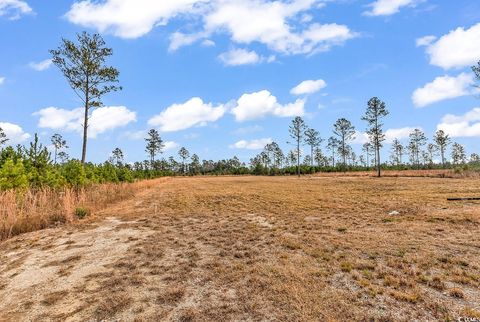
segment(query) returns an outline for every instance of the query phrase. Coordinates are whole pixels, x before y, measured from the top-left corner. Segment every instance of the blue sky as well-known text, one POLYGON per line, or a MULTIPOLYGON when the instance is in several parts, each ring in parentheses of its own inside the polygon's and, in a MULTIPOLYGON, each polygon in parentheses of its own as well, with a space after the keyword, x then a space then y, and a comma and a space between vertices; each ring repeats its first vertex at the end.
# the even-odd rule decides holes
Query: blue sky
POLYGON ((79 157, 81 144, 78 117, 80 103, 55 66, 49 65, 49 49, 57 48, 62 37, 72 39, 81 31, 100 32, 115 53, 109 62, 120 70, 120 82, 125 90, 104 97, 105 107, 94 112, 87 159, 96 162, 105 161, 116 146, 125 151, 127 162, 146 159, 143 137, 149 128, 158 128, 169 148, 164 155, 175 155, 181 145, 205 159, 217 159, 237 156, 245 162, 266 142, 273 139, 288 151, 288 126, 294 115, 303 115, 308 125, 318 130, 325 140, 332 135, 332 125, 340 116, 351 120, 359 132, 353 146, 359 153, 366 124, 360 120, 369 98, 376 96, 386 102, 390 114, 385 123, 389 140, 397 137, 406 142, 409 131, 420 126, 430 138, 438 128, 445 129, 456 141, 465 145, 468 153, 480 151, 480 104, 470 66, 480 59, 480 2, 472 0, 289 0, 178 0, 174 1, 122 0, 82 1, 0 0, 0 27, 2 46, 0 53, 0 123, 13 143, 25 143, 37 131, 46 145, 52 133, 61 133, 69 142, 71 157, 79 157))

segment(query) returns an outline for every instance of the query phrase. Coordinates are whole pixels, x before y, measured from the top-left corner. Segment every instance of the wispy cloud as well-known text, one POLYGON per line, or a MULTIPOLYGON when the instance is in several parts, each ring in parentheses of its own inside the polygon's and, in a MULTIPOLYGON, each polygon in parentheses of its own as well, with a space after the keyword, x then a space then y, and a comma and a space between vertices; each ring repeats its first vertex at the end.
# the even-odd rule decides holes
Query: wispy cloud
POLYGON ((47 59, 39 62, 31 62, 29 63, 29 67, 37 71, 44 71, 50 68, 53 63, 51 59, 47 59))

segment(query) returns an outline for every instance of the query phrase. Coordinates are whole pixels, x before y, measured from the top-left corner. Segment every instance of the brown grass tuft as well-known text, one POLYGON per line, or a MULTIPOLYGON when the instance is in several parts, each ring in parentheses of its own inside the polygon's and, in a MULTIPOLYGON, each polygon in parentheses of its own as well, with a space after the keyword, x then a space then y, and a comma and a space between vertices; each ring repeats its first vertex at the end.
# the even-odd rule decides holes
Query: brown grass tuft
POLYGON ((131 299, 126 292, 116 292, 105 298, 101 299, 95 311, 96 316, 101 319, 107 319, 105 318, 111 319, 118 313, 124 310, 131 303, 131 299))
POLYGON ((451 296, 455 298, 462 299, 465 297, 463 291, 461 289, 457 288, 453 288, 449 290, 450 297, 451 296))
POLYGON ((171 286, 166 289, 162 294, 158 295, 157 300, 158 303, 163 304, 174 304, 183 298, 185 294, 185 289, 184 287, 179 285, 174 285, 176 286, 171 286))
POLYGON ((44 189, 38 190, 27 190, 26 192, 8 191, 0 192, 0 241, 24 233, 38 230, 60 224, 69 223, 79 219, 74 216, 76 209, 83 208, 87 210, 91 213, 101 210, 114 203, 123 200, 131 198, 137 193, 154 186, 167 179, 163 178, 161 179, 139 181, 134 183, 114 184, 102 184, 86 187, 81 189, 65 188, 61 190, 44 189))
POLYGON ((41 302, 43 305, 50 306, 54 305, 68 294, 68 292, 64 290, 65 291, 60 291, 51 293, 45 296, 41 302))

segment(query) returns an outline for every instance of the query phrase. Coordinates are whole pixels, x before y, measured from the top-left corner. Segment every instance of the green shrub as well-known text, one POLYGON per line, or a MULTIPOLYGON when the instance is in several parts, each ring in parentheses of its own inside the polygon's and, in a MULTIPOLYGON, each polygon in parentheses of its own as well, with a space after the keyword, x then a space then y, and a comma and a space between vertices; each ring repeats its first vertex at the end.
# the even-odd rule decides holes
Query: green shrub
POLYGON ((134 180, 134 178, 131 171, 128 169, 124 167, 117 169, 117 175, 118 179, 122 182, 133 182, 134 180))
POLYGON ((98 168, 102 182, 110 182, 117 183, 119 182, 119 178, 118 178, 116 169, 111 163, 107 162, 102 165, 98 167, 98 168))
POLYGON ((54 189, 59 189, 65 186, 67 183, 66 179, 64 178, 58 169, 54 168, 51 168, 47 170, 43 180, 44 185, 54 189))
POLYGON ((20 160, 14 161, 11 159, 7 159, 3 165, 0 169, 0 189, 4 190, 15 189, 24 189, 28 188, 28 178, 24 168, 23 164, 20 160))
POLYGON ((63 165, 62 169, 62 173, 66 181, 69 185, 74 186, 76 187, 85 185, 86 181, 86 177, 85 170, 83 166, 80 161, 76 160, 72 160, 63 165))
POLYGON ((89 215, 89 213, 88 209, 81 207, 77 207, 74 212, 75 216, 79 219, 83 219, 89 215))

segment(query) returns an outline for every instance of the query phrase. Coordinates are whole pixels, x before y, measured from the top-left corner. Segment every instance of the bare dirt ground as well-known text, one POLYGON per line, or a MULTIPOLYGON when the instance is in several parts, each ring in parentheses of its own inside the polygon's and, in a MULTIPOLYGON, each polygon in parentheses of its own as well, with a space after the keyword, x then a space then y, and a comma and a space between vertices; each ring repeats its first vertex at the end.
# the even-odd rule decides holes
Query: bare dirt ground
POLYGON ((134 200, 125 200, 79 224, 25 234, 0 244, 0 321, 348 321, 446 321, 464 317, 480 317, 480 203, 447 203, 446 197, 480 196, 479 180, 468 179, 331 177, 289 178, 243 177, 210 177, 206 178, 175 178, 143 192, 134 200))

